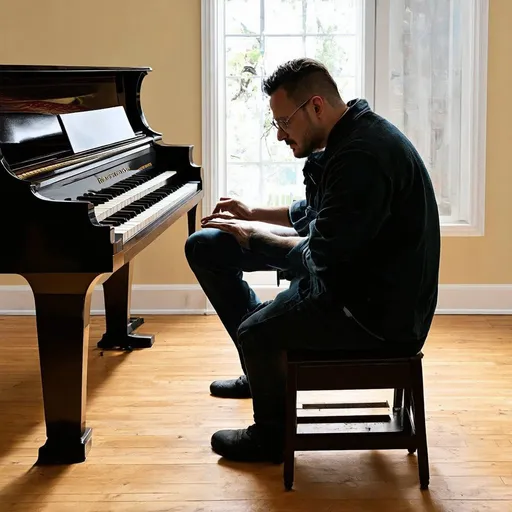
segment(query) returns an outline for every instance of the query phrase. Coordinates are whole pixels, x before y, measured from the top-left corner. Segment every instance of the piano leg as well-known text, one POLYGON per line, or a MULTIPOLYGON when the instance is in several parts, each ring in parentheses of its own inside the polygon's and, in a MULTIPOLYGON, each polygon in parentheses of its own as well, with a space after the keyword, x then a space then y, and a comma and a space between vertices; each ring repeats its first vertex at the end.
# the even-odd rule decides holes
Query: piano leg
POLYGON ((196 228, 196 219, 197 205, 196 205, 191 209, 189 210, 187 214, 188 220, 188 224, 189 236, 193 234, 195 232, 196 228))
POLYGON ((152 346, 154 342, 154 335, 142 335, 134 334, 133 331, 143 323, 145 319, 138 317, 130 317, 130 311, 132 280, 132 268, 129 261, 124 266, 119 269, 110 276, 103 285, 105 305, 106 327, 106 331, 102 338, 97 344, 98 348, 105 349, 114 349, 131 350, 137 348, 148 348, 152 346))
POLYGON ((85 426, 90 306, 92 293, 99 275, 88 274, 36 275, 24 275, 33 290, 35 300, 38 342, 47 438, 46 443, 40 447, 37 464, 66 464, 83 462, 90 447, 92 431, 85 426))

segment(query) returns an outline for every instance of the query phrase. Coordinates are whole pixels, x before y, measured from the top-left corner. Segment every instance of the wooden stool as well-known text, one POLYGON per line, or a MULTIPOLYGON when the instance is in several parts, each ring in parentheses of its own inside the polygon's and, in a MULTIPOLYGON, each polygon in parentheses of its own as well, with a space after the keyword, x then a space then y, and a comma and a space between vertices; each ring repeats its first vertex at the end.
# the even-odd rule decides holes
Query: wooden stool
MULTIPOLYGON (((407 449, 411 454, 418 450, 419 481, 421 489, 427 489, 429 484, 429 469, 426 431, 421 352, 411 357, 384 358, 374 353, 358 354, 343 352, 298 351, 288 353, 287 372, 286 421, 284 465, 284 484, 287 491, 292 489, 294 477, 294 451, 407 449), (319 416, 297 417, 297 391, 316 390, 354 390, 358 389, 395 389, 393 408, 387 415, 319 416), (297 424, 320 424, 337 423, 342 429, 333 433, 297 433, 297 424), (354 423, 360 424, 360 428, 356 431, 354 423)), ((375 403, 339 404, 304 404, 302 409, 353 409, 389 407, 388 401, 375 403)))

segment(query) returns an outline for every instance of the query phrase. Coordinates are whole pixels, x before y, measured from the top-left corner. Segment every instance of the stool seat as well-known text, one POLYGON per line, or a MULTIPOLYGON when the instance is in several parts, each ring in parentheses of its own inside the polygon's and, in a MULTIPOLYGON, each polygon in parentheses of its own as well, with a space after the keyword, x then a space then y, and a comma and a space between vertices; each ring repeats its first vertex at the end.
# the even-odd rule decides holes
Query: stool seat
POLYGON ((420 486, 423 490, 429 487, 429 475, 422 370, 422 351, 407 355, 388 351, 384 354, 380 351, 326 351, 299 350, 287 352, 287 375, 284 474, 285 488, 289 490, 293 487, 295 451, 381 449, 407 449, 412 455, 417 449, 420 486), (332 410, 391 408, 388 402, 342 403, 336 404, 303 404, 302 409, 329 409, 328 414, 300 417, 297 413, 297 391, 316 390, 351 390, 394 389, 393 407, 387 414, 333 415, 332 410), (319 425, 336 425, 336 429, 327 433, 319 431, 319 425), (303 425, 314 424, 308 433, 297 432, 298 424, 303 425))

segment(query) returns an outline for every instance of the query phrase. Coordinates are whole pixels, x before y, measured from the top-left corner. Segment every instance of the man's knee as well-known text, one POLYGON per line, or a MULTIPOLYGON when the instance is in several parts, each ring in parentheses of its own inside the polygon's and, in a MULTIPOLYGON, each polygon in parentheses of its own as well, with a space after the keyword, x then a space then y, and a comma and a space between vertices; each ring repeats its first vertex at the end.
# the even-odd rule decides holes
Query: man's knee
POLYGON ((258 329, 253 325, 249 323, 250 319, 246 319, 239 327, 237 333, 237 344, 244 354, 251 353, 258 344, 258 339, 260 338, 257 333, 258 329))
POLYGON ((226 255, 226 248, 233 243, 232 236, 217 229, 210 228, 206 228, 195 232, 187 238, 185 245, 185 253, 187 260, 191 266, 209 267, 218 262, 222 261, 222 257, 226 255))
POLYGON ((237 340, 239 347, 243 343, 252 336, 253 327, 255 323, 255 319, 257 315, 256 312, 260 310, 263 304, 259 304, 261 305, 253 311, 248 313, 243 317, 241 322, 237 330, 237 340))
POLYGON ((265 320, 269 311, 269 307, 273 301, 266 301, 262 303, 254 310, 245 316, 238 328, 237 333, 238 346, 243 349, 245 345, 246 351, 252 350, 256 346, 262 346, 266 339, 268 339, 271 333, 266 329, 266 324, 265 320))

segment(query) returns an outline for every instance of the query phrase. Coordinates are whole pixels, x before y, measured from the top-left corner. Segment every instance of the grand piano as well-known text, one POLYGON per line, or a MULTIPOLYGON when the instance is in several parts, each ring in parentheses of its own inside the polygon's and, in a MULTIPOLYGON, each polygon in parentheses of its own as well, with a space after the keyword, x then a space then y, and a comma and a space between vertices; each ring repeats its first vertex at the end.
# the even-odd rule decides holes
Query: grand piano
POLYGON ((140 95, 142 83, 151 68, 117 68, 1 65, 0 70, 0 181, 3 249, 0 253, 0 274, 21 274, 28 282, 34 294, 47 441, 39 450, 37 462, 41 464, 66 464, 84 461, 91 444, 91 429, 86 426, 86 390, 91 296, 95 285, 104 284, 106 330, 98 345, 102 349, 150 348, 154 337, 134 332, 144 319, 129 316, 133 258, 182 216, 187 214, 189 234, 195 230, 196 207, 203 195, 200 167, 192 163, 193 146, 165 144, 160 134, 149 127, 141 107, 140 95))

